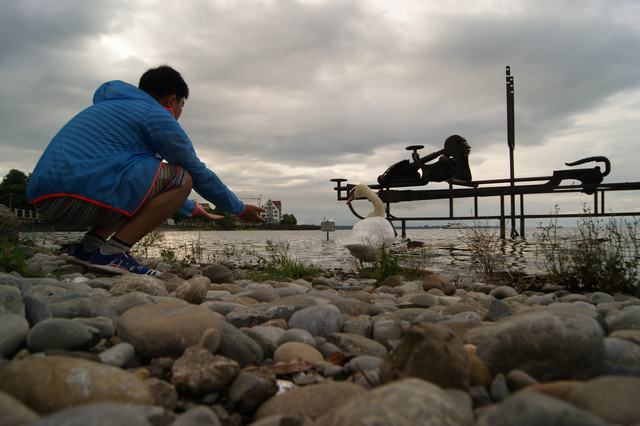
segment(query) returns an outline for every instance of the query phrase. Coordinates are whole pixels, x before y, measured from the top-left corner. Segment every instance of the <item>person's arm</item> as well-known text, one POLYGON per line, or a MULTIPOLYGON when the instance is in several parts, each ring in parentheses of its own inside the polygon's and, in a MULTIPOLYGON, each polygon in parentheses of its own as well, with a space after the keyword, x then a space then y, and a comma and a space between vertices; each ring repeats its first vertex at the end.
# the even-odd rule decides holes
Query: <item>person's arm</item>
MULTIPOLYGON (((166 111, 160 108, 151 108, 145 122, 145 129, 149 148, 161 155, 167 162, 182 166, 191 174, 194 190, 221 210, 236 215, 241 215, 245 210, 245 205, 222 181, 214 172, 209 169, 197 156, 190 140, 178 122, 166 111)), ((195 204, 189 204, 193 209, 195 209, 195 204)))

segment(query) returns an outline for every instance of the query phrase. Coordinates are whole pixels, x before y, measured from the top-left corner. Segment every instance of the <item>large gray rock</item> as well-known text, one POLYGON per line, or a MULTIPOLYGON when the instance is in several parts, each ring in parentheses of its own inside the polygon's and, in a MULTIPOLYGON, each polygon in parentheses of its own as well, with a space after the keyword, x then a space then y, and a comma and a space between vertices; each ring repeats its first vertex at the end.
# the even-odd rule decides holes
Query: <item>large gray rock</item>
POLYGON ((147 275, 135 274, 125 274, 115 279, 109 293, 115 296, 121 295, 132 292, 142 292, 154 296, 164 296, 169 295, 163 281, 147 275))
POLYGON ((541 381, 547 381, 563 379, 583 379, 591 377, 601 370, 604 357, 604 334, 601 326, 590 316, 567 311, 544 308, 539 308, 508 317, 490 327, 477 327, 466 333, 465 339, 477 344, 477 355, 483 360, 494 374, 501 373, 505 374, 514 369, 521 369, 541 381))
POLYGON ((202 274, 206 277, 213 283, 234 283, 233 273, 230 269, 223 265, 214 263, 206 266, 202 271, 202 274))
POLYGON ((187 348, 182 356, 175 361, 172 368, 172 383, 180 392, 196 396, 201 396, 210 393, 220 391, 237 376, 240 370, 238 363, 231 359, 218 355, 214 355, 208 350, 197 346, 187 348))
POLYGON ((238 410, 243 413, 252 413, 263 403, 269 398, 275 395, 278 389, 274 378, 258 372, 241 372, 234 380, 229 391, 229 397, 235 403, 238 410))
POLYGON ((334 305, 318 305, 308 307, 300 310, 294 313, 289 320, 288 324, 290 328, 300 328, 308 331, 314 336, 323 336, 340 331, 344 323, 343 317, 340 311, 334 305))
POLYGON ((173 418, 173 414, 165 412, 161 407, 111 402, 98 402, 72 407, 58 411, 33 423, 29 426, 84 426, 88 425, 99 426, 123 425, 132 426, 149 426, 161 424, 169 424, 173 418))
POLYGON ((21 401, 39 413, 44 414, 80 404, 102 401, 127 402, 137 404, 151 404, 153 400, 147 386, 139 379, 132 374, 118 368, 77 358, 57 356, 49 356, 45 358, 28 358, 18 361, 14 361, 0 371, 0 389, 21 401))
POLYGON ((238 362, 242 368, 250 364, 256 364, 262 361, 264 356, 262 349, 256 342, 240 330, 227 322, 223 321, 221 324, 221 340, 217 352, 219 354, 232 359, 238 362))
POLYGON ((640 418, 640 405, 637 400, 637 393, 640 388, 640 377, 620 376, 601 376, 578 386, 571 391, 568 396, 569 402, 590 412, 614 424, 629 425, 637 425, 640 418))
POLYGON ((0 313, 4 313, 15 314, 25 316, 25 309, 20 290, 16 287, 4 285, 0 285, 0 313))
POLYGON ((376 388, 368 392, 352 398, 340 406, 333 409, 315 423, 316 426, 340 426, 344 425, 357 426, 375 425, 380 426, 411 425, 466 426, 464 417, 460 414, 455 402, 446 392, 433 384, 419 379, 411 378, 390 383, 376 388))
POLYGON ((0 357, 10 358, 22 347, 29 332, 29 324, 23 316, 15 314, 4 314, 0 316, 0 357))
POLYGON ((128 310, 137 306, 157 303, 151 295, 140 292, 132 292, 119 296, 107 298, 106 301, 111 309, 115 311, 117 315, 121 315, 128 310))
POLYGON ((415 377, 429 381, 443 388, 453 388, 466 389, 470 386, 471 369, 468 357, 461 340, 457 337, 455 333, 442 326, 431 324, 418 324, 409 329, 404 338, 396 349, 386 360, 382 368, 384 381, 388 382, 402 378, 415 377))
POLYGON ((635 306, 630 306, 617 313, 607 316, 606 321, 609 327, 610 331, 622 330, 629 329, 640 329, 640 305, 635 306))
POLYGON ((605 356, 603 373, 614 375, 633 375, 640 376, 640 345, 630 341, 613 337, 607 337, 605 340, 605 356))
POLYGON ((25 316, 27 320, 32 327, 39 322, 52 317, 52 314, 47 304, 37 297, 29 295, 25 295, 23 298, 25 309, 25 316))
POLYGON ((559 399, 555 398, 531 390, 523 390, 508 398, 503 402, 492 407, 481 414, 476 424, 478 426, 508 426, 515 425, 528 426, 551 425, 574 426, 608 426, 607 422, 595 415, 559 399))
POLYGON ((205 308, 184 303, 170 303, 164 302, 157 304, 141 305, 128 310, 119 318, 116 329, 119 336, 126 342, 131 343, 139 354, 149 357, 171 356, 175 357, 181 355, 187 347, 196 345, 207 330, 212 330, 210 336, 213 343, 207 348, 213 351, 218 347, 213 340, 219 341, 222 329, 223 320, 221 316, 205 308))
MULTIPOLYGON (((352 383, 346 382, 325 382, 327 383, 315 384, 294 388, 280 395, 274 396, 260 406, 255 416, 256 421, 275 415, 292 414, 300 414, 312 420, 316 420, 327 412, 337 409, 352 398, 365 392, 363 388, 352 383)), ((350 423, 343 423, 344 426, 350 423)))
POLYGON ((96 310, 91 300, 87 297, 81 297, 55 303, 49 303, 48 307, 53 317, 65 318, 86 317, 92 317, 96 315, 96 310))
POLYGON ((40 322, 33 327, 27 337, 27 345, 31 351, 35 352, 50 349, 86 349, 95 345, 100 339, 100 335, 98 330, 71 319, 59 318, 52 318, 40 322))

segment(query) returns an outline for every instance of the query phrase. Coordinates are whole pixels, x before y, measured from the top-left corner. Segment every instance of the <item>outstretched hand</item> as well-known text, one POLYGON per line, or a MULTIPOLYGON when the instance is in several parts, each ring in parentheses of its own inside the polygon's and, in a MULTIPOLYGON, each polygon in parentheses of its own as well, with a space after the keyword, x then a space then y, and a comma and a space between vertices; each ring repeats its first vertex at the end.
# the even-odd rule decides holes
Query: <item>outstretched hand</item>
POLYGON ((264 211, 263 209, 254 205, 245 204, 245 208, 243 212, 238 215, 239 218, 245 221, 250 222, 264 222, 264 218, 260 217, 260 213, 264 211))
POLYGON ((213 214, 206 211, 201 205, 197 204, 196 203, 196 207, 194 211, 192 216, 195 218, 201 218, 207 220, 214 221, 223 220, 225 216, 213 214))

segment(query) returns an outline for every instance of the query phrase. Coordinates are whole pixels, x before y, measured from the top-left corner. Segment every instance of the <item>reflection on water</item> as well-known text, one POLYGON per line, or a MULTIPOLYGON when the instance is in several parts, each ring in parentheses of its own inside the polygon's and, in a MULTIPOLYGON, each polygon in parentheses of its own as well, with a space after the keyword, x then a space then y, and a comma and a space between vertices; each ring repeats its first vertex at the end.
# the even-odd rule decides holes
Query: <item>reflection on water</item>
MULTIPOLYGON (((289 253, 304 262, 324 268, 337 268, 345 270, 353 270, 356 266, 355 260, 341 244, 341 240, 349 235, 350 230, 338 230, 330 235, 330 240, 326 242, 326 233, 319 231, 164 231, 165 239, 149 250, 149 256, 159 256, 161 249, 171 249, 180 259, 191 252, 199 245, 202 250, 202 262, 225 260, 237 263, 255 261, 261 256, 268 259, 267 241, 289 245, 289 253)), ((457 272, 470 266, 470 254, 463 241, 461 229, 407 229, 407 236, 413 241, 425 242, 425 248, 417 250, 407 250, 406 245, 399 240, 393 250, 415 258, 417 264, 422 261, 421 256, 427 255, 428 259, 426 266, 446 272, 457 272)), ((540 266, 536 259, 536 236, 530 231, 528 240, 517 239, 503 241, 501 248, 511 269, 529 272, 540 272, 540 266)), ((25 235, 35 240, 61 243, 75 241, 82 237, 82 233, 30 233, 25 235)), ((563 234, 569 235, 572 231, 564 227, 563 234)))

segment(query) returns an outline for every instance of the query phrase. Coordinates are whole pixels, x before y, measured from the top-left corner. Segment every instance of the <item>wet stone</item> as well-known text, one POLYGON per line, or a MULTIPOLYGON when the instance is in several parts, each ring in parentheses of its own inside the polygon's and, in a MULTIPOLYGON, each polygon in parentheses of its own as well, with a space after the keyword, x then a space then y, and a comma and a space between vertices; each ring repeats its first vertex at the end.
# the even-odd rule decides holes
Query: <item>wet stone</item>
POLYGON ((27 337, 27 345, 31 351, 37 352, 49 349, 85 349, 94 346, 100 339, 99 331, 92 327, 87 326, 71 319, 59 318, 51 318, 38 323, 29 333, 27 337))

